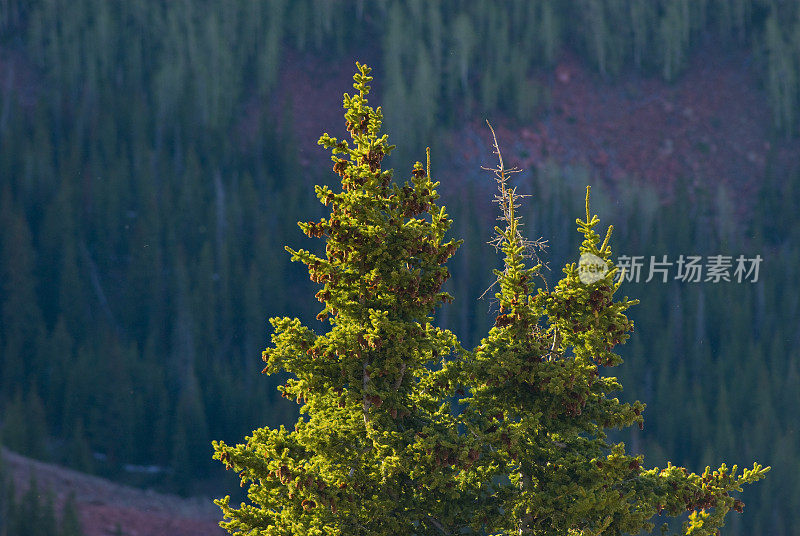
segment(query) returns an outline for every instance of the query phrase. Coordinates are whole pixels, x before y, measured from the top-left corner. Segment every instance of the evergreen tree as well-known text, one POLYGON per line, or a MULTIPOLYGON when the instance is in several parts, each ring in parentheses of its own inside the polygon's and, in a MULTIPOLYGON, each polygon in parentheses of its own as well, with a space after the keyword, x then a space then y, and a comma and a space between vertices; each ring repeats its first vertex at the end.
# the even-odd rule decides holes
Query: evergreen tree
POLYGON ((42 459, 47 459, 47 450, 46 446, 47 432, 45 411, 42 401, 34 387, 29 388, 26 392, 20 387, 11 401, 4 408, 1 428, 2 442, 12 450, 25 455, 42 459))
POLYGON ((59 534, 61 536, 80 536, 84 535, 81 525, 74 494, 70 493, 62 509, 59 534))
POLYGON ((450 274, 442 264, 455 252, 460 242, 443 240, 450 223, 443 208, 435 206, 437 183, 431 182, 430 171, 417 162, 403 187, 392 183, 392 171, 381 170, 381 160, 394 149, 380 133, 383 111, 367 106, 371 69, 358 65, 354 86, 358 93, 344 98, 346 122, 355 146, 323 134, 318 143, 332 150, 333 170, 341 176, 341 193, 322 186, 315 189, 321 202, 331 207, 330 218, 299 224, 310 237, 327 237, 326 258, 288 247, 293 259, 307 264, 312 281, 325 284, 316 296, 325 306, 318 319, 329 319, 332 329, 320 336, 294 318, 272 318, 274 346, 263 353, 267 373, 287 372, 296 376, 280 387, 284 396, 302 402, 301 417, 294 430, 261 428, 244 444, 233 447, 215 441, 215 457, 240 474, 243 486, 252 481, 248 495, 253 504, 232 508, 227 497, 217 502, 229 520, 222 525, 233 533, 258 529, 270 534, 429 534, 456 524, 467 499, 454 488, 455 466, 464 438, 459 436, 455 420, 432 382, 432 368, 459 347, 453 335, 430 324, 435 306, 452 298, 440 288, 450 274))
POLYGON ((504 230, 497 226, 495 244, 505 255, 504 270, 497 270, 499 312, 494 327, 468 359, 452 362, 452 369, 462 373, 461 381, 471 392, 462 421, 467 431, 479 439, 481 450, 471 474, 488 483, 472 515, 475 534, 632 534, 654 528, 649 519, 665 510, 670 517, 693 511, 684 527, 685 534, 715 534, 731 507, 740 512, 744 503, 729 496, 729 492, 763 477, 766 470, 757 465, 737 476, 736 465, 730 471, 724 464, 713 473, 709 466, 701 476, 670 464, 664 469, 642 469, 643 457, 626 455, 624 443, 610 444, 604 429, 643 425, 643 403, 626 404, 607 395, 622 388, 616 378, 601 376, 599 368, 618 366, 623 360, 611 350, 626 340, 634 324, 622 313, 637 300, 613 301, 613 295, 622 282, 613 282, 617 270, 611 260, 610 227, 602 243, 594 230, 600 219, 590 215, 588 186, 586 198, 586 220, 575 220, 583 237, 580 265, 567 264, 564 277, 553 290, 534 289, 541 264, 528 268, 525 261, 541 244, 528 242, 522 237, 517 209, 519 196, 508 185, 509 174, 517 170, 506 170, 495 138, 494 147, 501 163, 496 170, 504 230))
POLYGON ((7 400, 19 387, 30 379, 31 372, 25 361, 34 359, 37 335, 43 325, 41 312, 38 302, 35 272, 35 253, 32 236, 27 219, 13 204, 12 194, 6 183, 0 195, 0 301, 0 349, 0 389, 4 394, 1 398, 7 400))
POLYGON ((443 208, 435 206, 437 184, 418 161, 403 188, 391 182, 393 172, 380 170, 381 160, 394 148, 380 132, 382 113, 367 105, 371 69, 357 64, 355 96, 344 95, 346 125, 355 146, 324 134, 318 143, 332 150, 333 170, 342 177, 342 192, 316 186, 319 201, 331 207, 330 218, 298 224, 309 237, 327 237, 326 258, 286 247, 294 260, 307 264, 312 281, 324 284, 316 297, 325 305, 317 319, 330 322, 332 329, 321 336, 295 319, 273 318, 273 346, 264 351, 265 373, 294 375, 279 390, 303 405, 295 430, 260 428, 237 447, 214 441, 215 457, 238 474, 251 502, 234 509, 228 496, 217 501, 227 519, 220 524, 230 532, 293 535, 617 534, 652 530, 651 518, 664 512, 671 516, 692 512, 684 527, 685 534, 715 535, 730 508, 742 512, 743 503, 729 494, 763 477, 768 469, 757 465, 739 475, 725 465, 698 475, 669 463, 664 470, 642 468, 643 457, 626 455, 624 443, 608 443, 605 429, 643 425, 643 403, 626 404, 608 395, 622 388, 616 378, 601 376, 599 367, 614 367, 623 361, 612 349, 626 340, 634 326, 623 312, 637 301, 612 299, 619 287, 609 245, 611 227, 601 243, 586 195, 586 219, 576 221, 583 236, 581 265, 567 264, 564 277, 553 290, 534 289, 540 266, 525 266, 531 244, 521 236, 517 194, 510 186, 497 143, 499 197, 505 229, 497 228, 496 246, 505 254, 505 268, 497 271, 499 313, 494 326, 473 353, 463 350, 453 334, 430 325, 435 305, 453 299, 440 288, 449 275, 443 265, 461 243, 443 240, 450 223, 443 208), (452 403, 461 395, 461 412, 452 403))

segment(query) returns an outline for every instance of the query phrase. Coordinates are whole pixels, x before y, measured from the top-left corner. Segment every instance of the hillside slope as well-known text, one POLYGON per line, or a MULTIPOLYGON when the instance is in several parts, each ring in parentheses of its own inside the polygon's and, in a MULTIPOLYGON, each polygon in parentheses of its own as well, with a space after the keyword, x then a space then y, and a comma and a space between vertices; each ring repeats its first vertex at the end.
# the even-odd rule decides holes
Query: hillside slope
POLYGON ((54 494, 56 504, 60 506, 70 494, 74 494, 85 536, 103 536, 111 534, 123 534, 127 536, 212 536, 226 533, 217 525, 220 518, 219 509, 208 499, 188 499, 120 485, 105 479, 85 474, 56 465, 40 462, 3 449, 2 454, 4 468, 12 476, 17 490, 21 493, 27 489, 31 480, 35 480, 38 488, 44 493, 49 490, 54 494))
MULTIPOLYGON (((550 95, 533 120, 522 123, 501 113, 480 113, 443 132, 453 153, 435 155, 440 176, 485 178, 480 168, 492 154, 484 118, 488 118, 497 129, 508 156, 524 170, 534 170, 549 161, 562 166, 581 166, 612 186, 646 184, 656 186, 666 203, 674 199, 674 185, 683 179, 696 186, 713 181, 736 193, 737 209, 746 215, 771 163, 774 172, 788 173, 797 168, 800 141, 776 136, 771 126, 771 113, 764 90, 759 86, 751 52, 742 51, 736 54, 709 47, 694 53, 685 71, 671 84, 656 76, 646 77, 631 71, 613 80, 604 79, 574 54, 564 50, 554 71, 537 72, 530 78, 550 95)), ((279 85, 270 110, 275 114, 288 105, 301 164, 307 169, 328 166, 326 154, 315 144, 321 132, 339 135, 341 108, 339 92, 348 89, 351 61, 324 62, 312 55, 292 53, 281 68, 279 85)), ((375 101, 381 104, 383 90, 378 82, 375 101)), ((382 74, 380 64, 375 71, 379 83, 382 74)), ((392 133, 392 124, 386 124, 386 130, 392 133)))

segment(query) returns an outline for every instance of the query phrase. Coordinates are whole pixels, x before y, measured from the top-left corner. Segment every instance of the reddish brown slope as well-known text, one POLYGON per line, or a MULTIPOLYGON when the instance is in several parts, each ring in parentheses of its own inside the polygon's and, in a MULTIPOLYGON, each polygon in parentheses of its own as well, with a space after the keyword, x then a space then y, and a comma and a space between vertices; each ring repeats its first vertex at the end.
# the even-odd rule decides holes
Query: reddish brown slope
POLYGON ((74 494, 84 531, 87 536, 106 536, 112 534, 122 534, 129 536, 216 536, 226 533, 218 525, 220 510, 208 499, 188 499, 127 487, 99 478, 61 467, 32 460, 3 449, 2 455, 4 467, 12 476, 19 491, 26 490, 32 478, 36 481, 39 490, 52 490, 57 505, 61 505, 70 494, 74 494))
MULTIPOLYGON (((674 83, 667 83, 657 76, 646 77, 631 73, 607 82, 573 55, 564 53, 554 72, 539 74, 535 80, 550 89, 551 101, 534 120, 523 124, 494 113, 491 117, 509 158, 525 169, 533 169, 550 157, 563 164, 585 164, 593 174, 616 184, 625 178, 657 185, 665 201, 671 198, 676 181, 683 177, 695 182, 722 183, 735 193, 743 211, 749 194, 755 192, 764 178, 768 155, 779 170, 798 166, 799 141, 771 140, 771 114, 764 92, 759 86, 751 56, 743 52, 729 53, 709 47, 693 55, 687 68, 674 83)), ((316 145, 319 134, 325 131, 341 136, 341 92, 350 90, 353 59, 327 63, 307 54, 295 57, 283 67, 274 105, 289 106, 295 119, 294 131, 303 165, 327 165, 327 154, 316 145)), ((440 155, 438 168, 462 177, 478 173, 491 154, 486 125, 481 118, 455 128, 450 135, 462 154, 440 155)), ((379 68, 374 73, 377 82, 382 78, 379 68)))

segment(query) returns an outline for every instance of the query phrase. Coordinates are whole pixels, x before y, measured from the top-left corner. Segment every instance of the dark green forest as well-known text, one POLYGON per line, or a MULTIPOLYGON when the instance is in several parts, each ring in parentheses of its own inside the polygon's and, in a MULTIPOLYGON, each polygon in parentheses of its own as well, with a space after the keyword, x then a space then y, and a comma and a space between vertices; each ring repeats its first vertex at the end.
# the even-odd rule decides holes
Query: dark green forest
MULTIPOLYGON (((775 0, 613 0, 466 2, 292 0, 211 2, 207 1, 1 0, 0 5, 0 413, 3 445, 20 453, 133 484, 188 494, 219 495, 231 483, 211 459, 211 439, 237 442, 257 426, 294 422, 296 406, 280 398, 278 379, 261 377, 261 352, 269 338, 267 317, 295 315, 311 326, 319 307, 304 269, 290 263, 283 245, 312 248, 295 224, 323 214, 311 186, 335 181, 331 169, 301 167, 291 114, 252 104, 271 102, 287 58, 313 57, 322 62, 370 56, 391 142, 399 146, 388 165, 405 174, 431 144, 435 176, 457 158, 444 140, 467 118, 503 117, 523 124, 546 113, 547 91, 533 75, 551 70, 564 50, 576 54, 605 83, 631 72, 678 81, 692 54, 711 45, 722 53, 747 51, 772 114, 768 120, 775 143, 800 134, 800 4, 775 0), (243 117, 255 125, 245 138, 240 127, 243 117)), ((768 163, 746 210, 738 212, 718 196, 715 176, 686 181, 673 203, 661 203, 656 189, 643 183, 593 184, 594 207, 603 220, 615 225, 614 251, 629 255, 742 255, 764 258, 758 283, 626 283, 621 291, 642 303, 629 311, 637 329, 621 352, 627 362, 615 371, 626 389, 621 398, 646 402, 645 428, 620 438, 655 466, 670 461, 698 470, 723 460, 741 464, 754 460, 774 468, 764 483, 744 495, 745 515, 734 516, 726 534, 790 535, 798 524, 800 362, 797 320, 800 316, 800 173, 768 163)), ((453 330, 465 344, 475 344, 491 325, 490 301, 479 299, 501 261, 487 242, 495 222, 491 177, 476 167, 474 173, 441 186, 442 200, 454 222, 451 235, 466 242, 450 263, 449 291, 457 300, 438 314, 442 326, 453 330)), ((585 184, 595 181, 587 169, 552 162, 514 177, 526 198, 523 219, 530 237, 548 239, 552 285, 577 247, 574 218, 581 213, 585 184)), ((325 126, 338 135, 339 123, 325 126)))

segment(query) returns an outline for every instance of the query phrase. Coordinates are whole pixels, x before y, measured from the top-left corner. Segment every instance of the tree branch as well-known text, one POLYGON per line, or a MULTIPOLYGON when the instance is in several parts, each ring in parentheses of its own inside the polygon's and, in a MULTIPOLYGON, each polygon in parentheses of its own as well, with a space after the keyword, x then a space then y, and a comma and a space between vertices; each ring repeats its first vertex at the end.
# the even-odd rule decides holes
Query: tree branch
POLYGON ((405 362, 403 362, 400 367, 400 373, 394 385, 394 391, 398 391, 402 383, 407 366, 405 362))
POLYGON ((370 402, 367 399, 366 391, 367 387, 370 377, 367 371, 367 361, 366 358, 363 362, 363 378, 362 389, 363 411, 364 422, 366 426, 370 423, 369 411, 368 411, 370 402))
MULTIPOLYGON (((518 534, 521 535, 530 533, 530 526, 533 520, 533 516, 530 512, 526 512, 520 520, 518 527, 518 534)), ((531 484, 531 480, 529 475, 523 472, 520 473, 521 476, 520 487, 523 492, 530 488, 531 484)))
POLYGON ((441 534, 447 535, 449 534, 448 532, 440 522, 434 517, 428 514, 428 518, 433 526, 441 532, 441 534))

